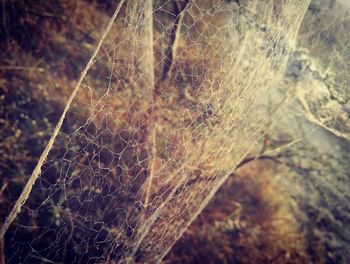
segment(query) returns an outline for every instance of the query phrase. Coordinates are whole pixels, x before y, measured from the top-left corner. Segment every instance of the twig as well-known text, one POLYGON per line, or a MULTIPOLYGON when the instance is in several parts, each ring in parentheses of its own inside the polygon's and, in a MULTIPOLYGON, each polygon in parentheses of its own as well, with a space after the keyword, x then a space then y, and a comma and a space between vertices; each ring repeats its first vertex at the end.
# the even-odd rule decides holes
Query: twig
POLYGON ((251 161, 260 160, 271 160, 277 163, 284 163, 278 158, 283 157, 283 152, 294 145, 295 144, 300 142, 306 137, 304 136, 299 138, 298 138, 291 141, 276 148, 269 150, 263 150, 260 154, 253 156, 244 158, 237 166, 236 169, 237 169, 251 162, 251 161))
POLYGON ((166 62, 164 66, 161 80, 163 81, 166 80, 174 65, 174 61, 175 61, 178 44, 179 39, 180 37, 181 29, 186 9, 187 9, 189 2, 188 0, 184 1, 185 5, 181 10, 181 8, 176 1, 174 3, 174 7, 176 11, 176 18, 174 22, 173 32, 170 35, 170 44, 168 49, 166 52, 166 58, 167 56, 166 62))
POLYGON ((155 172, 155 162, 157 153, 156 144, 156 124, 155 124, 153 129, 152 130, 152 139, 151 154, 152 160, 151 158, 150 167, 150 173, 148 178, 148 182, 146 192, 145 202, 145 206, 147 206, 149 202, 149 198, 151 193, 152 185, 153 180, 155 172))
POLYGON ((236 169, 237 169, 253 161, 258 160, 271 160, 277 163, 282 163, 278 158, 277 156, 259 155, 261 156, 257 156, 247 157, 240 162, 236 167, 236 169))
MULTIPOLYGON (((150 110, 149 141, 149 145, 151 149, 151 157, 149 169, 149 175, 147 179, 146 185, 146 191, 144 203, 146 207, 147 207, 151 193, 153 180, 155 171, 156 156, 157 154, 156 146, 156 142, 157 104, 157 100, 160 93, 160 87, 167 78, 172 69, 176 55, 177 47, 184 15, 184 12, 188 5, 188 1, 185 1, 185 6, 181 9, 175 0, 174 5, 177 17, 174 22, 173 32, 170 39, 171 44, 166 53, 167 59, 168 59, 164 66, 163 71, 162 77, 156 86, 154 83, 154 79, 152 79, 153 91, 153 104, 150 110)), ((146 10, 147 14, 152 16, 152 7, 150 4, 146 10)), ((151 29, 153 26, 153 21, 149 19, 150 25, 151 29)), ((150 43, 150 47, 153 47, 153 43, 150 43)), ((153 35, 153 30, 149 32, 153 35)), ((152 41, 152 38, 149 39, 152 41)))
POLYGON ((59 132, 64 121, 69 108, 79 89, 83 80, 85 77, 88 71, 93 64, 96 56, 99 51, 104 40, 111 28, 125 0, 121 0, 109 22, 98 44, 89 60, 78 81, 74 89, 67 102, 63 112, 48 143, 43 152, 37 164, 24 189, 19 197, 16 202, 12 210, 6 219, 4 223, 1 228, 0 237, 0 241, 4 236, 9 227, 15 219, 20 211, 23 205, 27 200, 34 184, 41 172, 41 169, 52 147, 59 132))
POLYGON ((43 68, 31 67, 15 66, 2 66, 1 68, 0 66, 0 71, 3 70, 25 70, 34 71, 43 72, 46 70, 43 68))

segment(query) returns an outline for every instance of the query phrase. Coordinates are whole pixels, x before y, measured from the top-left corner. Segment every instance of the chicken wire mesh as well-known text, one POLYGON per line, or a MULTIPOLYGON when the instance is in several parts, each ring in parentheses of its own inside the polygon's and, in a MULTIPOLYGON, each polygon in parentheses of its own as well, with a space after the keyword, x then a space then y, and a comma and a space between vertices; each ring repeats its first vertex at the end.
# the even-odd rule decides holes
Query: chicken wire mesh
POLYGON ((214 1, 135 1, 120 2, 96 51, 83 73, 66 108, 66 112, 52 139, 52 146, 48 147, 3 229, 10 263, 138 263, 158 263, 164 256, 262 134, 267 124, 269 114, 263 99, 270 87, 278 84, 282 79, 289 52, 294 47, 297 34, 309 1, 214 1))

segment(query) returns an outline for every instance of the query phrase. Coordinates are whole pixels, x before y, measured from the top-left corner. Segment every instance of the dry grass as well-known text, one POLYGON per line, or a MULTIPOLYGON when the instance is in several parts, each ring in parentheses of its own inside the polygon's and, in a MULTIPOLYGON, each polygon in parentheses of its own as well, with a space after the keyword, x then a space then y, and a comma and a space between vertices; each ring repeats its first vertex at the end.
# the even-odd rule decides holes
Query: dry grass
POLYGON ((282 187, 279 177, 284 177, 280 167, 273 162, 257 160, 244 166, 231 176, 207 207, 198 217, 175 245, 173 249, 165 259, 164 263, 310 263, 307 251, 307 243, 304 238, 304 234, 299 231, 299 227, 290 208, 291 198, 282 187))

